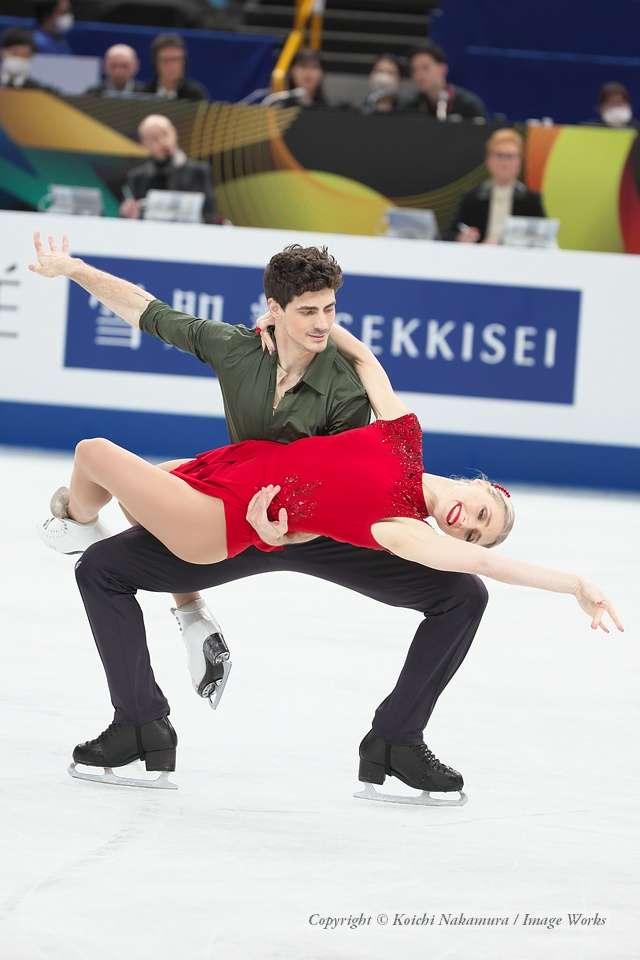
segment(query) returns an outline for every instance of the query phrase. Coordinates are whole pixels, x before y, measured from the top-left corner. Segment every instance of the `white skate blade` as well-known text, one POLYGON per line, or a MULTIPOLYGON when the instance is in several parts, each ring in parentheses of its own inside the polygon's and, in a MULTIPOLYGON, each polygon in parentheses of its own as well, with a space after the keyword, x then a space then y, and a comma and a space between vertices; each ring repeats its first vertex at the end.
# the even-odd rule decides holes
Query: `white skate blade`
POLYGON ((121 786, 176 790, 179 786, 168 779, 169 771, 161 771, 155 779, 139 779, 120 776, 114 773, 112 768, 104 767, 104 774, 90 774, 78 769, 76 764, 72 762, 67 769, 71 776, 78 779, 106 783, 121 786))
POLYGON ((467 802, 468 798, 464 792, 460 791, 457 797, 446 798, 432 797, 430 791, 423 791, 419 794, 408 796, 379 793, 372 784, 366 783, 363 789, 353 794, 354 798, 393 803, 413 805, 432 806, 441 806, 455 807, 462 806, 467 802))
POLYGON ((217 709, 219 703, 223 693, 231 670, 232 664, 230 660, 227 660, 222 663, 223 669, 223 675, 220 681, 215 685, 215 689, 210 693, 204 692, 202 696, 208 696, 210 705, 213 710, 217 709))

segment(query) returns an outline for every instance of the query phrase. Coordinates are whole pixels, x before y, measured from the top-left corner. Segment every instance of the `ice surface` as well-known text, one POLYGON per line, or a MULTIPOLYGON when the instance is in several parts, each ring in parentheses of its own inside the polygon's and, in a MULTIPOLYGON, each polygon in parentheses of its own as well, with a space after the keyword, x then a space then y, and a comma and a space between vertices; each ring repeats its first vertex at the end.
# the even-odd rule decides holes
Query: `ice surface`
MULTIPOLYGON (((2 504, 2 714, 0 950, 1 960, 237 960, 385 960, 391 956, 437 960, 561 960, 628 960, 640 958, 638 785, 638 553, 640 514, 638 497, 534 490, 515 491, 518 520, 506 552, 589 575, 616 599, 627 633, 596 636, 572 598, 491 584, 488 611, 467 659, 441 698, 424 737, 439 757, 463 772, 469 803, 460 809, 414 808, 355 800, 357 747, 375 707, 393 685, 419 616, 385 607, 317 580, 277 573, 207 592, 207 600, 224 627, 235 665, 222 703, 215 713, 193 694, 169 597, 141 595, 156 675, 170 701, 179 744, 176 792, 139 790, 75 781, 66 772, 74 744, 98 734, 112 718, 104 677, 73 578, 73 560, 48 551, 36 540, 33 525, 46 514, 50 492, 68 479, 70 457, 0 449, 2 504), (445 925, 440 914, 510 918, 508 927, 445 925), (308 920, 312 916, 371 916, 369 925, 326 930, 308 920), (597 913, 605 925, 568 927, 567 913, 597 913), (557 929, 522 925, 523 914, 564 919, 557 929), (395 914, 435 917, 433 925, 394 925, 395 914)), ((115 527, 125 525, 112 505, 103 514, 115 527)), ((403 788, 394 780, 386 781, 394 794, 403 788)))

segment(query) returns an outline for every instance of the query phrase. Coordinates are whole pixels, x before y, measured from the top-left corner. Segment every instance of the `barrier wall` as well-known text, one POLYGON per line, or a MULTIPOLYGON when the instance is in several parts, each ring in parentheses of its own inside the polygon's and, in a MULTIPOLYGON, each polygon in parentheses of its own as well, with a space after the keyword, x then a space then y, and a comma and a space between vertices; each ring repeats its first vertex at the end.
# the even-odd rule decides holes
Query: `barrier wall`
POLYGON ((211 371, 196 360, 122 323, 79 288, 65 280, 45 280, 30 273, 31 233, 37 227, 71 236, 74 253, 146 288, 182 310, 233 323, 250 323, 263 311, 262 270, 270 255, 290 242, 327 243, 345 269, 346 282, 338 297, 339 320, 375 349, 395 384, 420 418, 425 434, 425 462, 432 472, 467 474, 478 469, 502 479, 640 490, 640 403, 636 377, 640 332, 636 316, 637 267, 633 258, 614 255, 521 250, 279 231, 62 218, 0 212, 0 442, 70 450, 81 437, 103 435, 138 452, 161 457, 185 457, 227 441, 221 395, 211 371))

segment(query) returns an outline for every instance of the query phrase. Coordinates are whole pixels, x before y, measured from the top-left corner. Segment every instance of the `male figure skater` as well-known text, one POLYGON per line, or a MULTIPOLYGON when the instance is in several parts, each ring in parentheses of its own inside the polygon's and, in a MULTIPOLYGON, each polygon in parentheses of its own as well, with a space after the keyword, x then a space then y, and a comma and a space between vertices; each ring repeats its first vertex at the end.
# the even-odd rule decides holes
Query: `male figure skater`
MULTIPOLYGON (((365 549, 325 538, 292 544, 276 552, 254 548, 214 565, 191 564, 177 558, 141 526, 135 526, 121 534, 90 544, 76 566, 76 578, 106 673, 115 714, 113 724, 97 738, 75 748, 74 762, 116 768, 143 756, 149 769, 174 770, 176 738, 168 718, 169 704, 156 683, 151 669, 141 610, 134 597, 138 589, 174 593, 185 633, 196 637, 195 645, 186 642, 193 662, 207 663, 202 644, 220 630, 196 591, 264 572, 281 570, 301 572, 333 582, 390 605, 414 609, 424 614, 395 687, 375 711, 372 727, 360 744, 360 779, 367 782, 370 765, 384 763, 385 772, 420 790, 461 791, 464 778, 456 771, 440 762, 423 742, 423 731, 439 696, 464 659, 488 602, 485 585, 475 576, 431 570, 383 551, 365 549), (149 765, 149 754, 166 765, 149 765)), ((273 256, 264 273, 264 287, 275 329, 276 353, 263 352, 260 336, 247 327, 203 320, 175 311, 135 285, 102 272, 69 255, 67 242, 59 254, 51 240, 48 254, 36 234, 37 263, 31 269, 47 277, 66 276, 91 293, 125 321, 191 354, 211 366, 220 381, 231 442, 261 438, 289 442, 304 436, 336 433, 368 424, 371 410, 358 376, 327 337, 335 320, 336 294, 342 283, 342 270, 324 248, 292 246, 273 256)), ((75 525, 59 510, 59 522, 73 529, 62 534, 73 539, 75 525)), ((330 633, 339 641, 339 624, 334 624, 330 633)))

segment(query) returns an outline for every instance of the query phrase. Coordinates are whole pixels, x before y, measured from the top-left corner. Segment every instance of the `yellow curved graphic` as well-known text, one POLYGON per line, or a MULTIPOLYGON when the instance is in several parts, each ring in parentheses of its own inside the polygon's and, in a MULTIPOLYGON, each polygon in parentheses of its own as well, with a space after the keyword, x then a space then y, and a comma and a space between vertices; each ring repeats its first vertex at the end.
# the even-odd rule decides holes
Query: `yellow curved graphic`
POLYGON ((618 218, 618 191, 626 159, 636 134, 635 130, 612 131, 608 128, 562 127, 548 158, 544 171, 542 190, 548 215, 560 219, 559 245, 566 249, 624 251, 624 245, 618 218))
POLYGON ((304 171, 303 175, 290 169, 249 174, 237 180, 218 185, 216 195, 220 210, 235 224, 296 230, 314 230, 369 235, 382 233, 384 211, 392 205, 386 197, 360 183, 341 176, 321 171, 304 171))
POLYGON ((40 149, 86 152, 108 155, 146 158, 147 153, 140 145, 129 138, 113 130, 62 100, 41 91, 23 90, 16 95, 15 90, 0 91, 0 113, 2 125, 11 139, 22 147, 36 147, 40 149))

